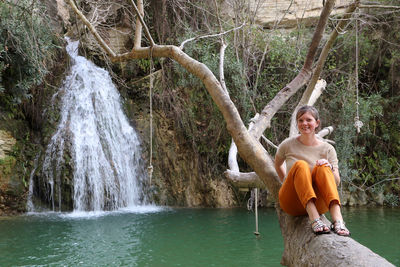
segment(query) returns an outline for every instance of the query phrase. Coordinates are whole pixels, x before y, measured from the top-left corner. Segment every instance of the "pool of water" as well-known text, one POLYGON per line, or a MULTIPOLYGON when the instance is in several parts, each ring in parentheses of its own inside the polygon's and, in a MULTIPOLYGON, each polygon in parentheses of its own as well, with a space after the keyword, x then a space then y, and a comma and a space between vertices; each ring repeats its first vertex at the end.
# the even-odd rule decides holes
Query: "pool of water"
POLYGON ((377 208, 359 207, 357 208, 348 208, 343 210, 344 217, 346 221, 346 225, 352 233, 352 238, 388 260, 396 266, 400 266, 400 208, 377 208))
MULTIPOLYGON (((244 209, 180 209, 149 207, 139 208, 115 212, 93 213, 50 213, 32 214, 15 217, 0 217, 0 266, 183 266, 280 266, 280 261, 283 250, 283 242, 276 214, 273 209, 260 209, 259 214, 259 238, 254 237, 254 214, 244 209)), ((354 239, 367 246, 396 265, 400 266, 400 209, 358 208, 344 210, 344 214, 354 239)))

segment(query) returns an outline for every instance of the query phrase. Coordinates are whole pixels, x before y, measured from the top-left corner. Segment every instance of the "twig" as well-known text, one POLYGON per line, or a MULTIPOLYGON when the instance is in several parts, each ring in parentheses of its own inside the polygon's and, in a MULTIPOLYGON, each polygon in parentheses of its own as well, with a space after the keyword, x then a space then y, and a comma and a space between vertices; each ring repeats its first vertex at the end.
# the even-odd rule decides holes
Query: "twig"
MULTIPOLYGON (((221 85, 225 92, 229 95, 229 93, 226 86, 224 75, 224 62, 225 50, 227 46, 227 45, 225 42, 223 35, 222 34, 220 38, 221 40, 220 54, 219 67, 219 71, 220 81, 221 85)), ((221 20, 219 14, 219 10, 217 1, 215 0, 214 3, 215 3, 217 16, 218 21, 220 29, 221 33, 223 29, 222 27, 221 20)))
POLYGON ((382 183, 396 180, 400 180, 400 177, 397 178, 385 179, 378 182, 372 185, 367 187, 364 189, 359 186, 356 185, 350 181, 344 181, 353 186, 359 190, 363 192, 364 192, 371 189, 372 188, 377 185, 382 183))
POLYGON ((278 145, 277 147, 273 142, 268 139, 263 135, 261 136, 264 141, 268 143, 267 144, 271 146, 276 149, 278 149, 278 145))
POLYGON ((189 42, 206 38, 216 37, 224 35, 230 32, 235 31, 241 28, 246 24, 244 22, 243 24, 235 28, 228 30, 224 32, 215 34, 200 36, 194 37, 186 40, 182 42, 179 48, 183 50, 185 44, 189 42))
POLYGON ((378 5, 366 5, 360 4, 359 7, 362 8, 377 8, 392 9, 400 9, 400 6, 394 6, 378 5))
POLYGON ((388 179, 389 178, 380 181, 366 188, 365 190, 369 190, 370 188, 375 186, 379 184, 387 181, 400 180, 400 177, 396 178, 394 178, 388 179))

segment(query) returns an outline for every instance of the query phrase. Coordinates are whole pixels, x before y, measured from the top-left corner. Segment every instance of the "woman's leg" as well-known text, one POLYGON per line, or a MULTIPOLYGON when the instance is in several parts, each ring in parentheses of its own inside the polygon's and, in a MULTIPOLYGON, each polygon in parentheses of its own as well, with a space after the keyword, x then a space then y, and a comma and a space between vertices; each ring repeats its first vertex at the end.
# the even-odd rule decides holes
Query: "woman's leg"
MULTIPOLYGON (((337 202, 333 201, 332 200, 330 207, 330 212, 334 226, 335 228, 335 222, 342 222, 344 227, 344 221, 341 212, 340 206, 337 202)), ((346 236, 350 235, 350 231, 345 227, 341 228, 337 228, 340 229, 335 232, 340 235, 346 236)))
POLYGON ((292 167, 287 175, 279 192, 280 207, 287 213, 294 216, 304 215, 307 214, 306 205, 309 200, 316 198, 316 195, 312 187, 312 181, 310 169, 308 164, 304 161, 297 161, 292 167))
MULTIPOLYGON (((329 166, 315 166, 312 172, 312 178, 316 188, 317 199, 316 204, 317 210, 321 213, 325 213, 328 207, 333 221, 339 221, 343 222, 343 218, 341 212, 339 195, 337 189, 336 183, 332 172, 329 166)), ((336 232, 341 235, 348 235, 349 233, 348 229, 344 229, 336 232)))
POLYGON ((337 203, 340 207, 340 201, 336 183, 333 174, 332 170, 328 166, 322 165, 324 166, 314 166, 312 173, 312 180, 317 197, 316 202, 316 206, 320 215, 330 210, 331 204, 332 202, 337 203))
POLYGON ((312 224, 313 231, 317 234, 329 232, 329 228, 319 220, 320 216, 315 204, 316 196, 313 187, 311 173, 308 163, 304 161, 298 161, 292 166, 279 192, 280 207, 287 213, 294 216, 303 215, 307 214, 312 224))
POLYGON ((311 199, 306 205, 306 209, 310 220, 312 222, 311 226, 313 230, 316 234, 323 233, 327 233, 329 232, 329 228, 324 224, 323 225, 322 221, 318 221, 320 217, 320 215, 316 207, 315 203, 315 199, 311 199))

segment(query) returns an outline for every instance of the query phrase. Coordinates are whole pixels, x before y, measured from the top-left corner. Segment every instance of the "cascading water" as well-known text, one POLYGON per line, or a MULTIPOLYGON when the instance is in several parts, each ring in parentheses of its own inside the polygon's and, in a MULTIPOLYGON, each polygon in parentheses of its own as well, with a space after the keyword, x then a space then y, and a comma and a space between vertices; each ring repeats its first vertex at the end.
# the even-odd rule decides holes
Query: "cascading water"
POLYGON ((136 206, 141 204, 141 190, 139 186, 144 173, 139 161, 141 156, 140 144, 137 134, 129 124, 120 104, 120 96, 110 77, 109 73, 78 54, 78 41, 74 42, 68 40, 67 51, 72 61, 71 72, 66 78, 63 85, 60 89, 61 99, 61 115, 58 127, 47 148, 42 171, 47 181, 49 195, 48 199, 52 204, 53 210, 61 210, 62 203, 61 194, 61 176, 62 164, 65 164, 67 146, 71 158, 69 160, 73 170, 73 184, 72 197, 74 211, 89 211, 112 210, 124 207, 136 206))

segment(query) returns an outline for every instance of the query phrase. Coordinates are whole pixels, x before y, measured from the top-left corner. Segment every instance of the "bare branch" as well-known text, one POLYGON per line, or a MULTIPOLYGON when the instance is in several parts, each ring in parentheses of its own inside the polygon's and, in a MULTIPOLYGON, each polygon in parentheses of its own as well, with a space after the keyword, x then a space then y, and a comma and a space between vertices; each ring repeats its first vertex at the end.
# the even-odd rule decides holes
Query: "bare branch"
POLYGON ((241 28, 246 24, 244 22, 243 24, 239 26, 232 29, 228 30, 227 31, 215 34, 200 36, 191 38, 184 41, 183 41, 179 47, 179 48, 183 50, 185 44, 189 42, 206 38, 216 37, 224 35, 233 31, 235 31, 241 28))
MULTIPOLYGON (((221 39, 220 55, 219 66, 219 70, 220 82, 222 87, 229 96, 229 93, 226 86, 224 75, 224 60, 225 52, 227 45, 225 42, 224 37, 224 35, 221 35, 220 39, 221 39)), ((223 29, 220 16, 219 13, 219 9, 218 4, 216 0, 214 0, 214 4, 215 2, 217 16, 220 29, 221 33, 223 29)))
POLYGON ((362 8, 376 8, 391 9, 400 9, 400 6, 394 6, 378 5, 370 5, 360 4, 359 7, 362 8))
MULTIPOLYGON (((137 48, 141 47, 142 31, 142 29, 143 27, 139 16, 137 16, 136 23, 135 32, 134 47, 137 48)), ((139 13, 142 18, 144 17, 144 9, 143 0, 137 0, 137 6, 139 13)))
POLYGON ((349 20, 356 9, 357 5, 359 4, 359 0, 357 0, 349 6, 345 12, 345 14, 333 32, 330 35, 328 40, 324 46, 322 50, 313 73, 313 75, 299 103, 301 105, 306 103, 310 97, 319 78, 329 52, 338 36, 340 31, 341 33, 349 22, 349 20))
POLYGON ((336 0, 327 0, 323 8, 315 31, 312 40, 305 62, 301 70, 298 75, 275 96, 264 108, 259 119, 256 123, 255 127, 253 127, 251 134, 258 140, 266 128, 270 127, 270 122, 272 118, 275 114, 291 96, 301 88, 308 81, 311 76, 311 69, 312 65, 317 49, 322 38, 322 34, 326 26, 329 16, 333 9, 336 0))
POLYGON ((239 172, 239 168, 237 160, 237 153, 238 153, 236 144, 235 144, 233 139, 232 138, 231 145, 229 151, 228 160, 228 164, 229 170, 236 172, 239 172))
POLYGON ((136 4, 135 4, 133 0, 129 0, 135 11, 145 31, 145 34, 148 39, 149 39, 150 45, 150 46, 154 46, 155 44, 153 39, 152 38, 148 28, 144 21, 144 20, 141 14, 139 9, 136 4))
POLYGON ((328 40, 325 44, 322 50, 313 72, 311 79, 306 89, 303 94, 301 99, 293 112, 291 117, 290 130, 290 136, 294 136, 297 132, 296 121, 295 117, 300 106, 305 105, 314 105, 314 104, 318 97, 322 94, 322 91, 325 87, 327 83, 323 80, 319 80, 322 70, 329 52, 331 49, 340 32, 348 26, 346 26, 349 22, 349 20, 359 4, 359 0, 357 0, 348 7, 343 17, 335 28, 330 35, 328 40))
POLYGON ((226 170, 224 173, 225 176, 235 187, 240 188, 257 188, 266 189, 266 187, 264 183, 263 183, 255 172, 243 173, 231 170, 226 170))
POLYGON ((115 52, 109 47, 103 39, 98 33, 95 28, 86 18, 83 14, 76 6, 73 0, 67 0, 73 10, 88 28, 91 31, 95 38, 98 42, 101 47, 105 50, 108 55, 112 58, 116 56, 115 52))
POLYGON ((227 94, 229 95, 229 93, 226 86, 224 75, 224 60, 225 50, 227 46, 223 39, 221 41, 220 53, 219 70, 220 81, 221 85, 226 93, 227 94))
POLYGON ((279 147, 277 146, 273 143, 273 142, 268 139, 263 135, 260 137, 269 145, 276 149, 279 147))

